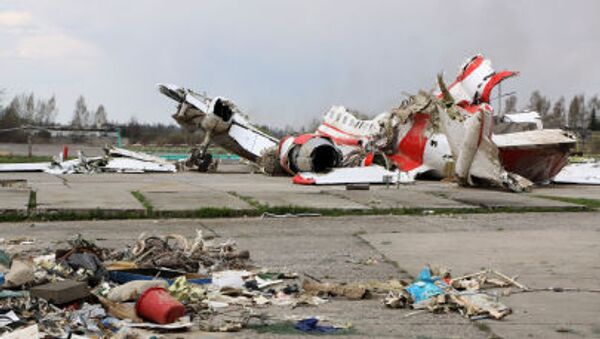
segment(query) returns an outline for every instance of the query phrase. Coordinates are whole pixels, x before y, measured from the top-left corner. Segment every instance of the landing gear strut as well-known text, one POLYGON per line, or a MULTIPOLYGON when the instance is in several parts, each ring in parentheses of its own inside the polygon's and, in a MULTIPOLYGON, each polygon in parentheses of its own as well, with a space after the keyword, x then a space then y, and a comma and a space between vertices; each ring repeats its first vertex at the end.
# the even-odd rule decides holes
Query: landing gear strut
POLYGON ((192 148, 190 157, 187 161, 186 165, 189 167, 197 166, 199 172, 207 172, 211 165, 213 161, 212 155, 208 152, 208 148, 211 142, 211 133, 210 131, 206 133, 203 143, 197 148, 192 148))

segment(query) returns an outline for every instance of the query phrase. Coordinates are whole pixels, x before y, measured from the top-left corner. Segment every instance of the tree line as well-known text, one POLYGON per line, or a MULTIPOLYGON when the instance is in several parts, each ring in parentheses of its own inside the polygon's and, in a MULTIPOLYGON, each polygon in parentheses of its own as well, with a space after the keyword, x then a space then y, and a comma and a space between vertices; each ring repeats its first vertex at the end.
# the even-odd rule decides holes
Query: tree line
MULTIPOLYGON (((584 137, 589 135, 591 131, 600 131, 600 98, 596 95, 586 99, 583 94, 573 96, 569 101, 562 97, 553 102, 536 89, 530 96, 528 101, 519 109, 518 96, 512 95, 503 100, 503 113, 512 113, 525 110, 536 111, 541 115, 545 128, 567 128, 577 132, 584 137)), ((72 117, 69 124, 73 129, 100 128, 119 128, 122 136, 128 139, 130 143, 149 144, 186 144, 198 142, 197 138, 174 124, 152 124, 139 122, 136 118, 131 118, 129 122, 122 124, 108 122, 106 108, 101 104, 94 110, 89 109, 83 96, 79 96, 76 102, 72 117)), ((29 125, 41 127, 55 125, 58 111, 55 96, 48 98, 40 98, 31 93, 25 93, 14 96, 4 107, 3 97, 4 91, 0 89, 0 135, 0 142, 26 142, 27 134, 18 128, 29 125)), ((314 132, 320 123, 320 119, 313 119, 304 126, 298 127, 287 126, 283 128, 278 128, 266 125, 256 126, 269 134, 279 138, 290 134, 314 132)), ((48 133, 42 130, 37 134, 43 136, 48 133)), ((49 139, 48 135, 43 139, 49 139)))
MULTIPOLYGON (((567 102, 563 95, 553 103, 550 99, 542 95, 540 91, 536 90, 529 96, 529 101, 521 110, 528 110, 538 112, 542 119, 544 128, 563 128, 572 130, 577 132, 584 136, 588 134, 592 131, 600 131, 600 117, 597 116, 600 114, 600 99, 596 94, 586 100, 584 94, 575 95, 567 102)), ((517 108, 518 104, 516 95, 512 95, 505 99, 503 113, 512 113, 519 111, 517 108)))
MULTIPOLYGON (((49 139, 49 134, 44 128, 56 125, 56 118, 58 111, 56 98, 54 95, 49 98, 42 98, 38 97, 33 93, 24 93, 16 95, 4 107, 3 96, 5 91, 0 89, 0 141, 7 142, 25 142, 27 139, 27 133, 21 128, 38 128, 37 135, 45 139, 49 139)), ((107 112, 103 105, 99 105, 97 109, 92 113, 87 107, 84 97, 80 96, 76 102, 74 111, 70 126, 76 129, 105 128, 110 125, 107 118, 107 112)))

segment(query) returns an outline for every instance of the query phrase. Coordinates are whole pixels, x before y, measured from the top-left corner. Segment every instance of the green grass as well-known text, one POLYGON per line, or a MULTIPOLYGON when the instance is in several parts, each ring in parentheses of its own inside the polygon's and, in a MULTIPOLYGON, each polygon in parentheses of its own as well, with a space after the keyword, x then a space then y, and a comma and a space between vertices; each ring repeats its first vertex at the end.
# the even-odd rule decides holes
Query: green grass
POLYGON ((27 156, 19 155, 13 155, 9 156, 0 156, 0 163, 28 163, 47 162, 51 162, 52 160, 52 156, 32 156, 31 158, 27 156))
POLYGON ((537 197, 564 202, 571 203, 584 206, 591 209, 600 208, 600 200, 597 199, 579 198, 563 197, 555 196, 537 195, 537 197))
POLYGON ((30 190, 29 198, 27 208, 28 206, 28 212, 30 212, 37 208, 37 191, 33 190, 30 190))
POLYGON ((146 213, 151 216, 153 213, 154 208, 150 202, 141 192, 137 191, 132 191, 131 193, 143 206, 146 210, 146 213))
POLYGON ((27 213, 16 211, 4 211, 0 216, 0 222, 39 221, 105 220, 120 219, 149 219, 172 218, 221 218, 244 217, 259 217, 266 213, 282 215, 309 213, 329 217, 356 216, 385 215, 412 215, 416 216, 433 215, 448 215, 446 216, 470 214, 507 213, 544 212, 573 212, 588 211, 595 207, 599 206, 599 201, 595 200, 587 201, 582 206, 562 207, 510 207, 488 208, 481 207, 465 208, 456 208, 424 209, 420 208, 358 209, 326 209, 295 206, 271 206, 262 204, 250 197, 240 195, 234 192, 229 193, 248 203, 252 207, 247 209, 233 209, 226 207, 217 208, 211 207, 187 210, 163 211, 156 211, 148 199, 139 191, 130 192, 144 207, 145 211, 131 210, 107 210, 97 209, 76 211, 70 210, 38 210, 36 193, 32 191, 29 198, 27 213))

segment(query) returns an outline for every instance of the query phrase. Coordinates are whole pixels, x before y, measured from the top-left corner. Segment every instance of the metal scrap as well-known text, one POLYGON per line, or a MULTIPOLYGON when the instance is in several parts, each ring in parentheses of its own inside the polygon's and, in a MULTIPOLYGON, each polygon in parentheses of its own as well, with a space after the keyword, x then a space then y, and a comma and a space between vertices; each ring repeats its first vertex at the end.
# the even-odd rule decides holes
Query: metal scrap
POLYGON ((425 310, 432 312, 447 312, 456 310, 465 316, 472 319, 479 319, 483 317, 490 317, 494 319, 500 319, 511 313, 511 309, 499 301, 496 296, 487 295, 483 290, 490 287, 505 287, 512 286, 527 290, 526 286, 496 270, 488 269, 452 279, 448 270, 433 269, 427 266, 421 272, 414 282, 401 290, 389 291, 383 300, 384 305, 391 308, 405 308, 410 307, 414 309, 425 310))

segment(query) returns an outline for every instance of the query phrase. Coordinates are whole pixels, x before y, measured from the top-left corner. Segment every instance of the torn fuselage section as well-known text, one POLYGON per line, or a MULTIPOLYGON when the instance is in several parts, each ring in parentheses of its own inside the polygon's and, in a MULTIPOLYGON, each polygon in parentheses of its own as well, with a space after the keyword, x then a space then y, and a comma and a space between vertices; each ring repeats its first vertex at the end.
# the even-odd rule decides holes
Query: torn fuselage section
POLYGON ((264 133, 249 123, 247 119, 232 102, 221 97, 212 98, 174 85, 159 85, 159 91, 170 98, 178 102, 178 108, 173 117, 181 126, 191 132, 200 131, 203 135, 204 140, 200 146, 193 149, 189 162, 196 165, 200 170, 204 170, 209 166, 211 158, 207 151, 209 145, 213 142, 227 150, 259 165, 265 173, 273 175, 286 173, 292 175, 298 172, 325 172, 342 165, 342 153, 330 138, 314 134, 309 134, 287 137, 280 141, 264 133))
POLYGON ((191 155, 187 162, 188 167, 197 167, 199 171, 207 171, 212 163, 212 155, 208 153, 208 147, 213 143, 222 147, 228 151, 253 162, 257 161, 266 150, 277 145, 278 140, 268 135, 251 125, 233 102, 222 97, 212 98, 185 88, 174 85, 164 84, 159 84, 159 91, 166 96, 178 102, 177 112, 171 116, 181 126, 190 132, 200 132, 203 140, 201 144, 191 150, 191 155))
POLYGON ((461 185, 478 186, 487 184, 515 191, 527 190, 531 185, 530 181, 514 173, 506 172, 499 158, 499 150, 492 140, 493 111, 489 103, 490 94, 494 87, 502 81, 518 74, 510 71, 497 72, 491 67, 491 62, 479 54, 466 62, 461 68, 455 81, 448 87, 439 79, 440 92, 436 94, 423 91, 406 99, 397 107, 370 120, 360 120, 342 107, 334 106, 325 116, 323 122, 316 132, 331 137, 344 151, 344 164, 361 162, 351 161, 350 157, 358 157, 364 159, 361 165, 367 165, 376 153, 385 154, 385 168, 390 169, 396 168, 413 176, 420 175, 431 175, 438 177, 455 176, 461 185))

